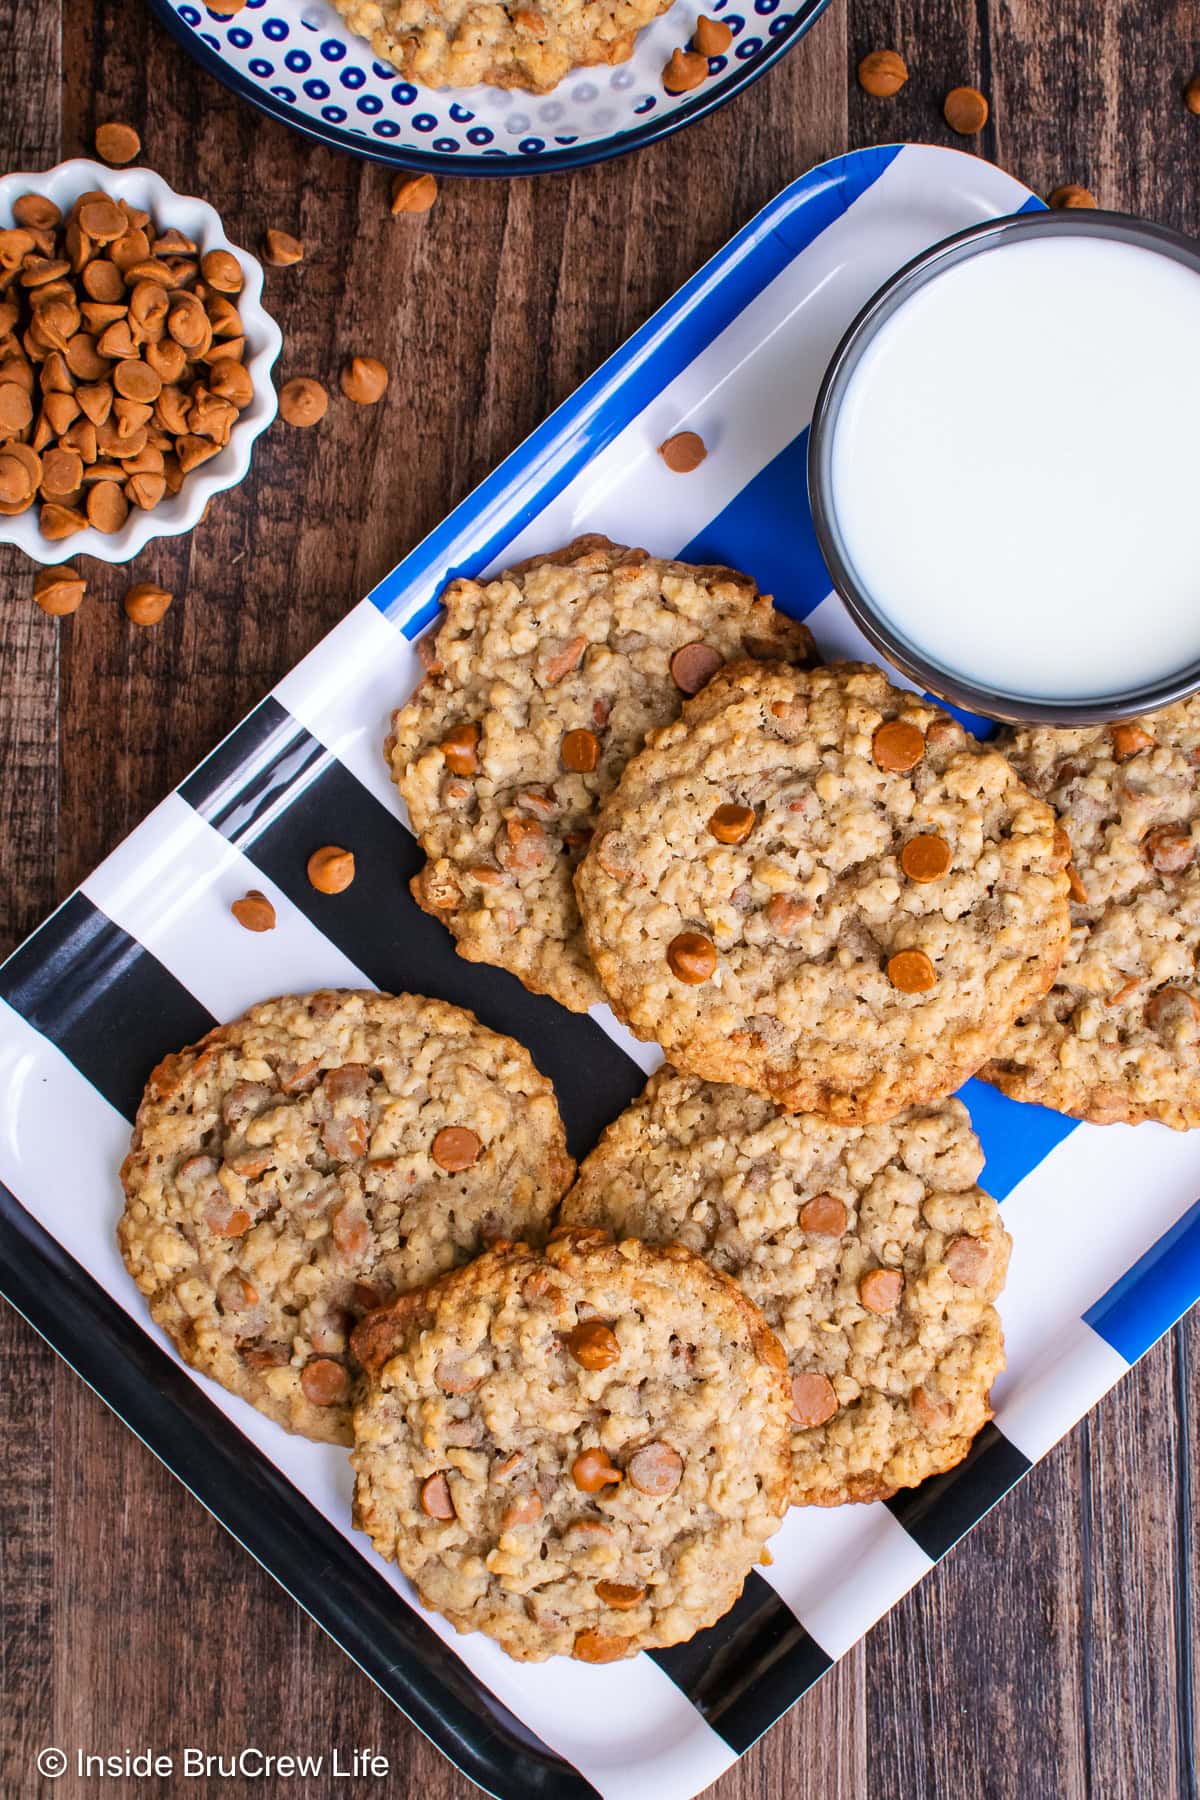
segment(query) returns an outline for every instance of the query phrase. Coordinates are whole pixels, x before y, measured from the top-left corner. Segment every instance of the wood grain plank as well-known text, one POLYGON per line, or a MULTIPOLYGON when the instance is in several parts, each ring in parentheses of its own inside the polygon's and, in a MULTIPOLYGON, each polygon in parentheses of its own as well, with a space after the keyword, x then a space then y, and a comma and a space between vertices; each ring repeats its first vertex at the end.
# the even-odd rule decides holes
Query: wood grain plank
MULTIPOLYGON (((53 1694, 54 1548, 61 1514, 45 1448, 57 1425, 49 1397, 56 1358, 5 1305, 0 1310, 0 1442, 3 1446, 5 1477, 0 1492, 0 1793, 27 1791, 28 1769, 46 1734, 53 1694)), ((0 950, 2 955, 31 928, 52 904, 57 835, 58 744, 57 739, 59 629, 30 603, 32 569, 24 557, 0 547, 0 642, 3 646, 3 677, 0 681, 0 950)), ((58 6, 24 6, 20 0, 0 0, 4 96, 0 109, 0 170, 42 168, 57 158, 60 127, 61 26, 58 6)))

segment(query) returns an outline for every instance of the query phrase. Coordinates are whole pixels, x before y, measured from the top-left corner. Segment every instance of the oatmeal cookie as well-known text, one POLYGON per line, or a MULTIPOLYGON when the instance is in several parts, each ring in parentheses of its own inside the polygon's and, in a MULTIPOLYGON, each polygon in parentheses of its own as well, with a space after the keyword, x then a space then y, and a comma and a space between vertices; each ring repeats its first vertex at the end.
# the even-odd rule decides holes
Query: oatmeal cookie
POLYGON ((549 92, 574 68, 594 64, 617 65, 631 58, 638 31, 666 10, 673 0, 540 0, 538 5, 495 0, 333 0, 350 30, 369 41, 376 56, 390 62, 410 80, 431 88, 468 87, 478 83, 541 94, 549 92))
POLYGON ((640 1036, 657 1040, 676 1067, 764 1092, 779 1104, 846 1122, 880 1120, 949 1092, 984 1061, 1012 1019, 1049 986, 1068 937, 1067 878, 1050 808, 1027 792, 1002 754, 970 738, 959 723, 916 695, 893 687, 878 668, 847 663, 812 671, 744 663, 729 666, 632 760, 597 822, 595 839, 575 879, 589 950, 615 1011, 640 1036))
POLYGON ((989 1389, 1004 1365, 1003 1340, 995 1306, 1008 1267, 1009 1241, 994 1201, 976 1185, 984 1160, 964 1105, 955 1099, 907 1111, 888 1123, 840 1127, 811 1115, 779 1114, 764 1097, 666 1069, 651 1079, 642 1097, 607 1129, 563 1204, 563 1223, 683 1244, 735 1278, 778 1334, 787 1356, 792 1392, 792 1503, 827 1505, 884 1498, 959 1463, 990 1414, 989 1389))
POLYGON ((1006 734, 1005 748, 1026 783, 1056 809, 1069 842, 1072 928, 1069 948, 1051 990, 1016 1021, 981 1074, 1007 1094, 1097 1123, 1157 1121, 1179 1130, 1200 1126, 1200 777, 1200 696, 1123 724, 1067 729, 1023 729, 1006 734))
POLYGON ((571 875, 586 846, 600 805, 651 728, 668 722, 726 658, 755 654, 804 663, 814 656, 808 629, 778 613, 748 578, 728 569, 660 561, 592 536, 485 583, 457 580, 445 592, 446 617, 429 654, 432 666, 412 700, 395 714, 385 751, 428 863, 412 884, 417 903, 449 925, 461 956, 507 968, 529 988, 580 1012, 604 998, 586 954, 571 875))
POLYGON ((117 1231, 122 1254, 153 1315, 188 1362, 289 1429, 321 1441, 351 1443, 351 1412, 358 1376, 347 1339, 354 1320, 397 1293, 445 1272, 503 1233, 541 1234, 573 1172, 552 1088, 517 1042, 484 1029, 469 1013, 435 1000, 352 991, 268 1000, 157 1066, 150 1078, 121 1175, 127 1203, 117 1231))
POLYGON ((355 1414, 356 1521, 414 1582, 422 1600, 462 1631, 483 1630, 521 1661, 563 1654, 598 1663, 685 1640, 726 1613, 788 1506, 788 1387, 779 1343, 736 1284, 678 1245, 658 1249, 596 1231, 559 1231, 542 1254, 520 1244, 496 1247, 467 1268, 367 1319, 354 1334, 369 1386, 355 1414))

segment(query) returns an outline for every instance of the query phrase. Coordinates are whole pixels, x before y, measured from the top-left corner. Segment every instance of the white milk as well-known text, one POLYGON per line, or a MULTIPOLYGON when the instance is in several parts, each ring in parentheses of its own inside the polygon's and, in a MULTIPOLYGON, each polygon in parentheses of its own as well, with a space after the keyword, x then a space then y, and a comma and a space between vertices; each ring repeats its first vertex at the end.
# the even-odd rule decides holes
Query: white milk
POLYGON ((1115 694, 1183 670, 1200 656, 1200 276, 1165 255, 1097 238, 1049 236, 980 252, 931 280, 892 315, 863 355, 843 395, 832 446, 832 499, 849 563, 880 612, 922 655, 946 670, 1018 696, 1073 699, 1115 694))

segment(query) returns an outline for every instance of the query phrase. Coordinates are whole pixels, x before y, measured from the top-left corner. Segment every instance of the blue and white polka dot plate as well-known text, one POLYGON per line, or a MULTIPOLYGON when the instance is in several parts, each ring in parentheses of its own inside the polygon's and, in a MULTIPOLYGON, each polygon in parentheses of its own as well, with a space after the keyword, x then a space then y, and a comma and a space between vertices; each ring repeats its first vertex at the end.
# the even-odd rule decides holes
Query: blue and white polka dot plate
POLYGON ((351 34, 326 0, 251 0, 232 17, 200 0, 148 0, 154 13, 209 72, 259 108, 317 139, 362 156, 414 170, 481 175, 541 173, 600 161, 655 140, 714 110, 771 66, 815 21, 829 0, 680 0, 639 34, 633 58, 616 68, 582 68, 567 76, 551 94, 536 96, 481 86, 465 89, 427 89, 401 79, 395 68, 374 59, 368 42, 351 34), (709 80, 690 94, 671 96, 662 87, 661 73, 673 50, 689 43, 699 12, 725 20, 734 35, 729 54, 710 59, 709 80))

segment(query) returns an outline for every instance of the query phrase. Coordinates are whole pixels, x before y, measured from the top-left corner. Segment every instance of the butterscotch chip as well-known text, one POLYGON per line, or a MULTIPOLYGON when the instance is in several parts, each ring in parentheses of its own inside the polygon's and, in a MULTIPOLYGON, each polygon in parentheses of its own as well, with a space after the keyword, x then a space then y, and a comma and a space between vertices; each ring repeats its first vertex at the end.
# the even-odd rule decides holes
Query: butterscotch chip
POLYGON ((964 1105, 954 1098, 869 1126, 836 1126, 809 1114, 780 1115, 766 1097, 676 1074, 668 1067, 652 1078, 643 1094, 603 1135, 562 1206, 563 1223, 658 1244, 680 1243, 736 1279, 777 1333, 788 1358, 793 1503, 828 1504, 883 1498, 958 1463, 990 1414, 988 1390, 1005 1363, 995 1303, 1005 1275, 1010 1247, 995 1203, 976 1185, 984 1160, 964 1105), (881 1313, 864 1313, 859 1284, 873 1271, 903 1282, 903 1303, 881 1313), (897 1269, 879 1269, 880 1245, 896 1246, 897 1269))
POLYGON ((153 1314, 188 1362, 287 1427, 323 1441, 348 1443, 361 1372, 350 1347, 350 1330, 362 1315, 474 1256, 491 1233, 540 1239, 572 1171, 552 1090, 517 1043, 486 1030, 459 1008, 412 996, 327 992, 270 1001, 162 1063, 150 1078, 122 1175, 127 1201, 118 1234, 123 1255, 153 1314), (476 1164, 451 1176, 434 1163, 430 1148, 441 1125, 469 1109, 483 1144, 476 1164), (331 1396, 332 1371, 303 1377, 320 1358, 346 1372, 346 1391, 331 1396))
POLYGON ((126 495, 131 503, 144 510, 151 510, 161 503, 166 493, 166 481, 163 473, 137 472, 130 477, 126 483, 126 495))
POLYGON ((1046 991, 1069 937, 1067 886, 1052 811, 1025 790, 1004 757, 927 702, 892 686, 877 668, 847 663, 809 671, 742 663, 727 664, 629 764, 596 820, 595 839, 574 877, 588 948, 610 1005, 635 1034, 658 1042, 675 1066, 711 1080, 733 1081, 771 1096, 781 1105, 849 1122, 882 1118, 950 1092, 985 1060, 1019 1011, 1046 991), (935 825, 955 856, 954 889, 909 881, 899 861, 906 842, 935 825), (719 977, 692 985, 678 979, 663 953, 675 936, 693 932, 712 944, 719 977), (715 846, 709 826, 715 798, 754 801, 755 827, 743 843, 715 846))
POLYGON ((540 1253, 518 1244, 498 1247, 397 1307, 354 1335, 368 1371, 367 1394, 355 1413, 355 1516, 378 1550, 414 1581, 422 1601, 463 1631, 482 1630, 522 1661, 562 1654, 599 1662, 686 1639, 727 1611, 787 1508, 790 1394, 778 1342, 732 1281, 685 1250, 609 1241, 606 1234, 565 1232, 540 1253), (590 1366, 562 1347, 596 1326, 621 1346, 619 1358, 590 1366), (453 1534, 421 1504, 427 1482, 441 1474, 447 1478, 457 1521, 453 1534), (436 1374, 446 1359, 478 1379, 448 1400, 436 1374))
POLYGON ((668 468, 677 473, 690 473, 706 459, 707 450, 702 438, 694 432, 684 431, 669 437, 659 447, 659 452, 668 468))
POLYGON ((355 860, 352 852, 335 846, 325 846, 313 852, 307 862, 308 877, 314 888, 327 895, 334 895, 345 891, 353 882, 355 874, 355 860))
POLYGON ((121 303, 125 292, 125 285, 121 272, 112 261, 105 258, 96 258, 83 269, 81 277, 83 288, 95 302, 105 304, 121 303))
POLYGON ((971 135, 983 129, 989 115, 988 101, 980 91, 968 86, 953 88, 946 96, 943 106, 945 120, 952 130, 961 135, 971 135))
POLYGON ((707 982, 716 971, 718 960, 716 948, 710 939, 695 931, 686 931, 676 935, 667 947, 666 958, 672 973, 682 982, 688 985, 697 985, 707 982))
POLYGON ((925 738, 920 728, 907 719, 893 719, 882 724, 873 735, 871 748, 874 761, 880 769, 890 772, 908 772, 920 762, 925 752, 925 738))
POLYGON ((1122 723, 1111 728, 1112 751, 1118 761, 1125 761, 1143 751, 1153 749, 1155 742, 1153 736, 1137 723, 1122 723))
POLYGON ((172 602, 173 594, 154 583, 139 583, 129 588, 124 597, 123 608, 130 621, 140 626, 152 626, 161 621, 172 602))
POLYGON ((276 925, 276 911, 272 902, 259 890, 249 890, 245 895, 232 902, 230 909, 233 916, 244 929, 257 933, 273 930, 276 925))
POLYGON ((200 263, 200 273, 208 286, 223 294, 234 294, 240 292, 244 285, 244 275, 238 259, 229 250, 215 249, 202 256, 200 263))
POLYGON ((695 89, 708 78, 708 59, 703 55, 676 47, 663 70, 662 77, 663 86, 667 93, 674 95, 695 89))
POLYGON ((388 384, 388 371, 383 363, 374 358, 353 356, 343 368, 340 375, 340 385, 347 398, 359 405, 373 405, 382 398, 388 384))
POLYGON ((610 1326, 597 1320, 590 1319, 578 1325, 565 1336, 564 1343, 569 1353, 580 1366, 593 1372, 609 1368, 620 1360, 620 1348, 618 1340, 610 1326))
POLYGON ((397 176, 392 179, 390 209, 393 216, 403 213, 422 213, 428 211, 437 199, 438 187, 436 179, 432 174, 426 173, 417 176, 397 176))
POLYGON ((300 427, 312 427, 325 415, 328 404, 328 394, 320 383, 310 378, 294 378, 285 385, 280 394, 280 413, 288 424, 300 427))
POLYGON ((53 616, 65 616, 78 610, 86 590, 86 582, 71 565, 41 568, 34 579, 34 598, 43 611, 53 616))
POLYGON ((680 691, 689 696, 696 694, 722 665, 724 659, 715 647, 705 642, 695 641, 683 646, 673 654, 670 664, 671 675, 680 691))
POLYGON ((701 14, 696 23, 693 39, 694 49, 705 58, 714 58, 724 55, 729 49, 732 43, 732 31, 728 24, 701 14))
POLYGON ((858 1289, 860 1301, 867 1310, 877 1314, 886 1314, 894 1311, 900 1303, 904 1289, 904 1277, 898 1270, 887 1268, 872 1268, 859 1280, 858 1289))
POLYGON ((119 206, 112 199, 104 198, 86 202, 79 207, 78 216, 79 224, 88 237, 100 244, 107 244, 123 236, 127 229, 127 221, 119 206))
POLYGON ((580 1012, 603 998, 584 947, 572 879, 600 808, 626 761, 650 731, 676 716, 682 700, 671 660, 701 632, 704 661, 755 652, 802 660, 814 655, 807 629, 777 613, 747 578, 728 570, 661 561, 596 536, 486 582, 456 581, 445 591, 446 621, 427 651, 432 663, 410 703, 395 714, 386 753, 428 862, 412 888, 419 904, 444 919, 465 957, 507 968, 529 986, 580 1012), (463 755, 451 762, 445 746, 461 744, 463 755))
POLYGON ((1098 204, 1093 194, 1085 187, 1075 184, 1068 184, 1057 187, 1050 195, 1048 202, 1051 209, 1086 209, 1095 208, 1098 204))
POLYGON ((88 521, 93 527, 106 534, 116 533, 123 527, 128 517, 129 505, 122 488, 113 482, 99 482, 89 488, 86 505, 88 521))
POLYGON ((1188 83, 1184 92, 1185 105, 1190 112, 1195 115, 1200 115, 1200 75, 1196 75, 1188 83))
POLYGON ((111 121, 100 125, 95 132, 95 147, 98 154, 104 161, 117 166, 130 163, 140 154, 141 140, 137 131, 127 123, 111 121))
POLYGON ((755 815, 753 808, 730 803, 723 803, 712 813, 706 829, 720 842, 730 844, 739 844, 746 841, 754 827, 755 815))
POLYGON ((23 227, 35 232, 51 231, 60 224, 62 215, 59 207, 46 196, 32 192, 18 197, 13 204, 13 215, 16 226, 23 227))
POLYGON ((295 265, 303 259, 304 251, 302 243, 298 238, 274 228, 270 228, 265 232, 264 245, 264 260, 273 267, 283 267, 295 265))
POLYGON ((73 507, 64 506, 56 502, 48 502, 40 509, 39 522, 42 535, 53 541, 59 541, 87 528, 88 518, 73 507))
POLYGON ((909 880, 924 883, 940 880, 949 870, 952 858, 950 848, 944 839, 936 834, 927 833, 918 835, 905 843, 900 853, 900 867, 909 880))
POLYGON ((471 1129, 459 1126, 448 1126, 442 1128, 433 1139, 431 1154, 435 1164, 448 1172, 459 1173, 474 1166, 482 1153, 483 1146, 478 1134, 471 1129))
POLYGON ((120 363, 113 373, 113 385, 118 394, 137 403, 149 404, 156 400, 162 388, 162 378, 146 363, 138 359, 120 363))
POLYGON ((23 386, 12 380, 0 382, 0 434, 16 434, 26 429, 33 419, 33 409, 29 394, 23 386))
POLYGON ((53 448, 45 453, 42 464, 42 492, 48 498, 60 498, 73 492, 81 485, 83 477, 83 464, 78 452, 69 449, 53 448))
POLYGON ((253 383, 248 371, 239 363, 224 359, 210 370, 208 381, 211 392, 219 398, 227 400, 240 411, 245 409, 253 399, 253 383))
POLYGON ((908 80, 908 69, 904 59, 897 51, 888 49, 871 52, 862 58, 858 65, 857 75, 860 85, 866 93, 875 98, 889 98, 898 93, 908 80))
POLYGON ((0 501, 11 506, 31 499, 34 491, 34 485, 24 464, 17 458, 0 452, 0 501))

